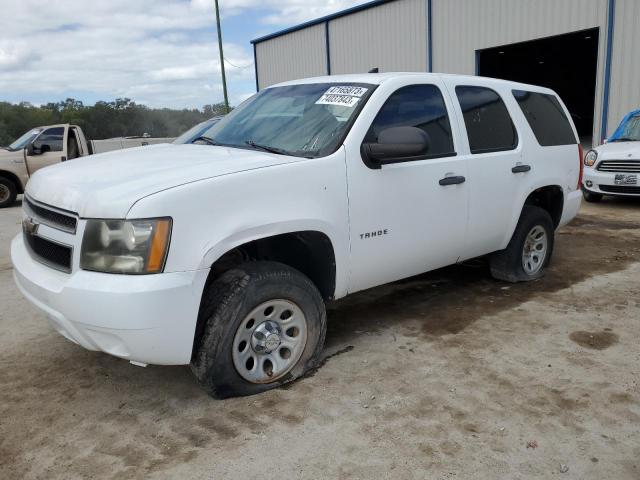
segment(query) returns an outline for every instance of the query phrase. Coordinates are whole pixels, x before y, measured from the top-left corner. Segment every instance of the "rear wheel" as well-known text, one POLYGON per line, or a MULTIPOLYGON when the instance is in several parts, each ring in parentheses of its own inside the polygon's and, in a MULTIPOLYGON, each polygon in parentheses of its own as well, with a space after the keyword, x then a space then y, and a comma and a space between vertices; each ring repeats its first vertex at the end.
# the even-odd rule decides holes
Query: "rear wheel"
POLYGON ((554 228, 552 220, 548 212, 540 207, 525 205, 522 212, 514 233, 506 249, 492 254, 490 260, 491 273, 494 278, 511 282, 530 281, 541 277, 551 258, 554 244, 554 228))
POLYGON ((280 263, 261 261, 245 263, 226 272, 209 286, 203 295, 199 324, 203 325, 192 362, 192 370, 199 382, 208 393, 215 397, 221 398, 256 394, 289 382, 303 375, 316 364, 323 345, 326 331, 326 315, 324 303, 315 285, 299 271, 280 263))
POLYGON ((603 196, 602 194, 591 192, 585 189, 583 189, 583 197, 587 202, 594 203, 600 202, 602 200, 603 196))
POLYGON ((17 195, 17 189, 15 184, 10 180, 4 177, 0 177, 0 208, 4 208, 9 207, 15 202, 17 195))

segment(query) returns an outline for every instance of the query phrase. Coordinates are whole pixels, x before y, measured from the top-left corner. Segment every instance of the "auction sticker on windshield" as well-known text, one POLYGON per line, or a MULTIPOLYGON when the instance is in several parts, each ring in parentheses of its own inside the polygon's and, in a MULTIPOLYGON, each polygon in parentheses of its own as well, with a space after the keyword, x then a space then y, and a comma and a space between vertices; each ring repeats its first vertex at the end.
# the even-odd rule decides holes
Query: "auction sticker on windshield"
POLYGON ((314 103, 318 104, 333 105, 352 107, 356 105, 362 96, 366 93, 368 89, 363 87, 349 86, 332 86, 314 103))

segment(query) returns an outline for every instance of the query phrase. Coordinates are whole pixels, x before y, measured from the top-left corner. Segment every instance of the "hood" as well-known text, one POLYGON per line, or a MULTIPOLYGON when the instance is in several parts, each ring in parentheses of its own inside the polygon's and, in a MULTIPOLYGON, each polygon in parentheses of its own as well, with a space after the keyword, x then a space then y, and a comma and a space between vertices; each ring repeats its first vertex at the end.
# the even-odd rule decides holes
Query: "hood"
POLYGON ((598 154, 598 160, 636 160, 640 159, 640 141, 626 141, 624 142, 612 142, 604 144, 594 148, 598 154))
POLYGON ((23 150, 10 151, 0 147, 0 163, 12 162, 18 159, 19 163, 23 163, 24 155, 23 150))
POLYGON ((297 161, 298 158, 272 154, 257 151, 205 145, 185 145, 159 144, 87 156, 45 168, 36 172, 29 181, 26 193, 32 198, 43 203, 76 213, 84 218, 124 218, 131 207, 137 200, 166 189, 197 181, 234 173, 297 161))

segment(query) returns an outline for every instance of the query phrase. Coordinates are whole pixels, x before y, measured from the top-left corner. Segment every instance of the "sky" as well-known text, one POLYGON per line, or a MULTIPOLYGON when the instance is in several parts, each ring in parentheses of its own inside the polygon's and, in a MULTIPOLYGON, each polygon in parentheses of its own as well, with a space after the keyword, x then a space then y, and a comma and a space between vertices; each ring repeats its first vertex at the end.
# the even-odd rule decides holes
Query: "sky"
MULTIPOLYGON (((0 0, 0 101, 18 102, 27 101, 37 105, 73 97, 89 105, 98 100, 110 101, 121 96, 152 107, 197 108, 223 100, 213 0, 0 0)), ((255 92, 252 39, 365 2, 360 0, 219 0, 230 104, 237 104, 255 92)))

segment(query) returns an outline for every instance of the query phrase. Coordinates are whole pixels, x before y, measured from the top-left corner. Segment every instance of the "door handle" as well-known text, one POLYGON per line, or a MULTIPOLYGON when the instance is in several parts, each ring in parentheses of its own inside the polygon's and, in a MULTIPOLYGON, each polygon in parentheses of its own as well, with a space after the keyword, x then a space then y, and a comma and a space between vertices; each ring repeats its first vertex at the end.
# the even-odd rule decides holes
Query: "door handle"
POLYGON ((531 166, 530 165, 526 165, 520 164, 515 166, 511 168, 512 173, 523 173, 528 172, 531 170, 531 166))
POLYGON ((442 186, 446 186, 450 185, 461 184, 465 182, 466 178, 463 176, 447 176, 439 180, 439 184, 442 186))

